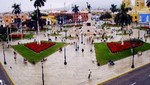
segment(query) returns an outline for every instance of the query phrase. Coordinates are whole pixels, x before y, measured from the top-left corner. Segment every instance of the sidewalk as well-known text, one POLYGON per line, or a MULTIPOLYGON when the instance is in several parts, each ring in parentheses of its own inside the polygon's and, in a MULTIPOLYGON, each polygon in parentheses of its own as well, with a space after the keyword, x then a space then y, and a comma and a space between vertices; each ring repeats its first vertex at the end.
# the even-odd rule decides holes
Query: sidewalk
MULTIPOLYGON (((95 52, 90 52, 91 47, 92 48, 94 49, 94 47, 85 42, 84 41, 85 45, 81 44, 81 42, 78 42, 79 46, 79 51, 75 51, 75 45, 70 45, 66 46, 66 50, 67 64, 65 67, 64 62, 64 56, 63 51, 61 52, 56 52, 53 54, 47 57, 48 60, 43 64, 44 66, 44 71, 45 85, 95 85, 106 80, 128 71, 133 70, 131 67, 131 62, 132 56, 130 56, 121 60, 115 61, 115 65, 113 66, 106 65, 100 66, 98 67, 96 62, 93 63, 92 61, 95 60, 95 52), (88 70, 91 69, 92 73, 92 79, 90 80, 88 80, 88 70), (81 49, 84 48, 84 52, 82 54, 81 49)), ((26 66, 23 62, 23 57, 20 56, 22 55, 17 54, 17 62, 14 61, 13 54, 13 49, 11 48, 7 49, 6 47, 5 55, 6 53, 6 57, 7 65, 4 66, 10 76, 14 81, 16 85, 42 85, 42 75, 41 62, 40 62, 35 65, 33 65, 29 63, 26 66), (12 69, 10 67, 11 65, 12 69)), ((148 63, 149 63, 150 57, 150 50, 142 53, 142 56, 139 56, 135 55, 135 68, 139 67, 148 63)), ((4 62, 3 61, 2 49, 0 49, 0 62, 4 62)), ((23 42, 31 42, 31 40, 23 40, 23 42)), ((13 44, 17 44, 17 42, 13 42, 13 44)), ((42 37, 41 37, 43 39, 47 39, 42 37)), ((150 42, 150 39, 147 41, 150 42)), ((68 42, 72 42, 74 41, 70 41, 68 42)), ((0 47, 1 48, 2 48, 1 46, 0 47)))

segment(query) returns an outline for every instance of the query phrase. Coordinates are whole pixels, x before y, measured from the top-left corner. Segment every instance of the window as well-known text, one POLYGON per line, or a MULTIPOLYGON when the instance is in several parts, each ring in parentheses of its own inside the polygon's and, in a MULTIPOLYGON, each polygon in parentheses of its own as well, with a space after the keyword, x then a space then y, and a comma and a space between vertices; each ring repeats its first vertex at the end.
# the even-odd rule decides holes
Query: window
POLYGON ((137 16, 135 16, 135 19, 137 19, 137 16))
POLYGON ((141 15, 139 21, 142 21, 142 18, 141 15))
POLYGON ((150 21, 149 20, 149 16, 146 17, 146 22, 150 21))
POLYGON ((11 22, 13 23, 14 21, 12 18, 11 22))

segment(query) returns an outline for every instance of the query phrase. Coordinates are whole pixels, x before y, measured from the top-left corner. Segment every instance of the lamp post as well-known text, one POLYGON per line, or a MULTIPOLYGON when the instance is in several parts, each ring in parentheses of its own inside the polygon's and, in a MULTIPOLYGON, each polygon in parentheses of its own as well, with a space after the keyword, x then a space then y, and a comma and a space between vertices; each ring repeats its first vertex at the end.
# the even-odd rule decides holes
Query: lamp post
POLYGON ((9 30, 8 25, 7 26, 7 40, 9 44, 9 32, 8 34, 9 30))
POLYGON ((44 75, 43 64, 43 59, 41 62, 42 74, 42 85, 44 85, 44 75))
POLYGON ((65 34, 65 39, 67 39, 67 30, 64 30, 65 34))
POLYGON ((83 33, 81 33, 81 44, 83 44, 83 33))
POLYGON ((134 65, 134 45, 131 40, 132 52, 132 63, 131 68, 132 68, 136 67, 134 65))
MULTIPOLYGON (((64 65, 67 65, 66 56, 66 47, 64 47, 64 65)), ((67 30, 63 30, 65 31, 65 39, 68 39, 67 38, 67 30)), ((67 40, 65 40, 65 41, 66 41, 67 40)))
POLYGON ((2 47, 3 45, 3 52, 4 62, 5 66, 7 64, 5 56, 4 44, 3 42, 2 47))
POLYGON ((66 47, 64 47, 64 65, 67 65, 66 56, 66 47))

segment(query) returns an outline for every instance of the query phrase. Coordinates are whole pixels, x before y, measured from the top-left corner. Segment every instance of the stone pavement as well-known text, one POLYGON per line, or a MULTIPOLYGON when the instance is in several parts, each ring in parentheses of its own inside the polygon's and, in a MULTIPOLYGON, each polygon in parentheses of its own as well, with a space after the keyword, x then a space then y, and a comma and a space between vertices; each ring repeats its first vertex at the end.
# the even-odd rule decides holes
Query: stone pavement
MULTIPOLYGON (((84 44, 81 44, 81 42, 77 40, 67 40, 67 42, 74 42, 74 41, 78 42, 79 47, 79 51, 75 51, 75 46, 74 44, 70 45, 67 45, 66 48, 67 65, 65 67, 64 62, 64 55, 63 51, 61 52, 56 52, 48 57, 47 58, 48 60, 44 62, 44 71, 45 85, 95 85, 103 81, 128 71, 133 70, 131 67, 131 64, 132 56, 116 61, 114 66, 109 66, 108 64, 101 66, 97 66, 96 60, 95 58, 95 54, 94 49, 91 53, 90 51, 91 47, 93 50, 94 48, 94 46, 86 42, 86 40, 84 40, 84 44), (91 69, 92 73, 92 79, 90 80, 88 80, 88 70, 91 69), (84 48, 84 52, 82 54, 81 49, 82 48, 84 48)), ((12 79, 15 83, 17 85, 42 85, 42 75, 41 62, 40 62, 35 65, 29 64, 31 63, 25 64, 23 62, 23 57, 20 56, 22 55, 17 54, 17 60, 15 63, 13 56, 13 49, 11 48, 7 48, 5 49, 7 65, 4 65, 4 66, 12 79), (11 66, 12 68, 9 67, 11 66)), ((139 56, 135 55, 135 68, 139 67, 146 64, 150 62, 150 50, 142 53, 142 56, 139 56)), ((3 61, 2 49, 1 49, 0 50, 0 62, 4 62, 3 61)), ((31 42, 34 40, 32 39, 30 40, 23 40, 20 42, 24 43, 27 42, 31 42)), ((40 35, 41 39, 46 40, 48 39, 43 36, 44 35, 40 35)), ((18 41, 15 41, 11 43, 13 44, 17 44, 18 41)), ((137 33, 136 33, 132 35, 135 37, 137 37, 137 33)), ((120 36, 119 39, 117 37, 114 39, 120 40, 120 36)), ((53 42, 54 41, 54 37, 52 37, 53 42)), ((148 39, 148 42, 150 42, 150 39, 148 39)), ((1 45, 0 48, 1 48, 3 47, 1 45)), ((125 37, 128 38, 128 36, 125 37)), ((138 30, 133 30, 136 31, 138 30)), ((141 34, 143 33, 142 31, 141 34)), ((60 41, 62 40, 57 40, 60 41)))

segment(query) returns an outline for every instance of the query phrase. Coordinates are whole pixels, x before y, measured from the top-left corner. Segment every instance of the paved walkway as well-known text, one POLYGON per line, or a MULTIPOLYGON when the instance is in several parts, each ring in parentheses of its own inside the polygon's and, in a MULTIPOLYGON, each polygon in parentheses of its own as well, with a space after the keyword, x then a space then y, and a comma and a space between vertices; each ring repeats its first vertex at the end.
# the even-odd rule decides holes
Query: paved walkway
MULTIPOLYGON (((67 64, 65 67, 64 62, 64 56, 63 51, 61 52, 56 52, 48 57, 46 62, 44 62, 44 71, 45 85, 94 85, 98 84, 98 83, 113 77, 133 69, 131 69, 131 62, 132 56, 130 56, 121 60, 116 61, 114 66, 105 65, 101 66, 98 67, 96 61, 95 56, 95 52, 90 52, 91 47, 92 48, 94 49, 93 45, 87 43, 85 39, 84 42, 84 44, 81 44, 80 40, 78 43, 79 47, 79 51, 75 51, 75 45, 70 45, 66 46, 67 54, 67 64), (92 79, 90 80, 88 80, 88 70, 91 69, 92 73, 92 79), (81 49, 82 48, 86 49, 85 50, 82 54, 81 49), (93 63, 92 61, 94 60, 95 62, 93 63)), ((10 75, 10 76, 14 81, 16 85, 42 85, 42 75, 41 62, 40 62, 35 65, 33 65, 29 63, 26 66, 23 62, 23 57, 22 59, 21 55, 17 54, 17 61, 15 62, 13 58, 13 49, 11 48, 6 48, 5 50, 6 55, 7 65, 4 66, 10 75), (10 67, 11 65, 12 69, 10 67)), ((150 57, 150 49, 149 51, 145 51, 142 56, 139 56, 135 55, 135 67, 138 67, 143 65, 149 63, 150 57)), ((0 49, 0 61, 3 62, 3 60, 2 49, 0 49)), ((34 40, 32 39, 30 40, 22 40, 22 43, 26 42, 30 42, 34 40)), ((42 35, 41 34, 41 39, 43 39, 48 40, 42 35)), ((11 43, 13 44, 17 44, 17 41, 13 42, 11 43)), ((137 33, 136 33, 132 36, 137 37, 137 33)), ((69 40, 66 42, 75 42, 69 40)), ((150 39, 148 39, 148 42, 150 42, 150 39)), ((54 38, 51 39, 54 41, 54 38)), ((116 38, 116 39, 120 40, 117 38, 116 38)), ((128 37, 127 35, 126 38, 128 37)), ((60 41, 62 40, 57 40, 60 41)), ((2 48, 1 46, 0 47, 1 48, 2 48)))

